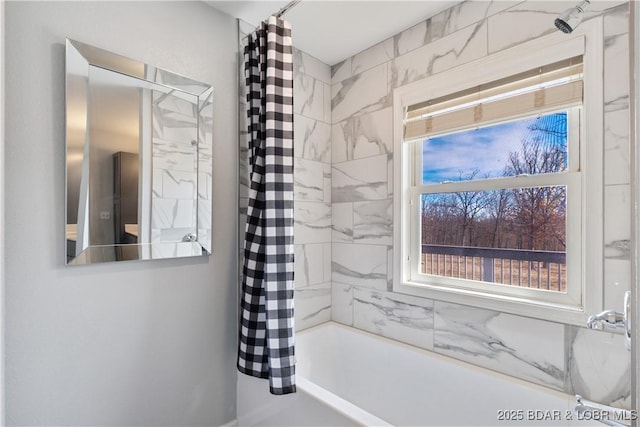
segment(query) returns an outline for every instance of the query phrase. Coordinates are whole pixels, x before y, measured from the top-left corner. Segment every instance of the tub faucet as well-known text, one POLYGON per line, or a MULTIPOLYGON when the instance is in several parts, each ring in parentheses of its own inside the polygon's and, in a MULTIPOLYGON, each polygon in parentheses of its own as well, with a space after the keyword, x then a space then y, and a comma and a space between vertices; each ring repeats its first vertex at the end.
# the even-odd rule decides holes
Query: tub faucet
POLYGON ((587 325, 589 329, 603 330, 605 325, 614 327, 615 328, 625 328, 625 316, 621 313, 617 312, 613 310, 607 310, 598 314, 589 316, 587 321, 587 325))
POLYGON ((606 326, 610 326, 616 329, 622 329, 626 338, 625 342, 628 350, 631 349, 631 297, 631 291, 626 291, 624 296, 623 309, 624 309, 622 314, 613 310, 607 310, 595 315, 588 316, 587 325, 590 330, 591 329, 603 330, 606 326))

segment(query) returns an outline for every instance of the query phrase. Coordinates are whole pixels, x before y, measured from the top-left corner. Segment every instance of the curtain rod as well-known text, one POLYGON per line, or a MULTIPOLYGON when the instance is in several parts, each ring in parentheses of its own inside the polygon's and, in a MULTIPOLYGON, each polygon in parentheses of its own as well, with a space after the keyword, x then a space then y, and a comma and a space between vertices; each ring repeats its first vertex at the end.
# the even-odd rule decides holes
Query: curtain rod
MULTIPOLYGON (((280 18, 291 9, 303 0, 292 0, 271 16, 274 16, 278 18, 280 18)), ((242 41, 246 40, 248 37, 248 35, 244 35, 246 36, 242 37, 242 41)))
POLYGON ((272 15, 278 18, 280 18, 291 9, 303 0, 293 0, 288 3, 275 13, 272 15))

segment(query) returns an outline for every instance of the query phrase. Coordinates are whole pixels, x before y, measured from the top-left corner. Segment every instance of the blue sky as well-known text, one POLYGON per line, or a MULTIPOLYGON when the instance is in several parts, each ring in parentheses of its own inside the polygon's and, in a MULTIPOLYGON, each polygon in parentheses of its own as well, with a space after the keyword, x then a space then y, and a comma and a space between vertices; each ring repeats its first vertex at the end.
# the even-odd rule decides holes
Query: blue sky
POLYGON ((530 125, 536 121, 535 117, 511 122, 434 137, 423 141, 423 183, 439 183, 443 181, 459 181, 460 177, 468 174, 476 168, 480 169, 476 179, 491 176, 501 176, 510 152, 520 151, 522 138, 527 132, 530 125))

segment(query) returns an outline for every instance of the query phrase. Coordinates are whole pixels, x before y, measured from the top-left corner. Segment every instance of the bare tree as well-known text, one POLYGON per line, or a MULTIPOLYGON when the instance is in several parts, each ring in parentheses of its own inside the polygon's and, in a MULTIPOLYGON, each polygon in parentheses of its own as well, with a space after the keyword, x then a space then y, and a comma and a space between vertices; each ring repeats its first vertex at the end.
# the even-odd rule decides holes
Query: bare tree
MULTIPOLYGON (((543 186, 483 191, 470 191, 425 195, 422 199, 422 243, 429 244, 514 248, 537 250, 564 250, 566 243, 565 218, 566 189, 561 186, 543 186)), ((560 172, 566 169, 566 115, 561 113, 544 116, 532 124, 521 141, 520 149, 510 153, 502 176, 534 175, 560 172)), ((481 171, 477 168, 467 172, 459 172, 458 181, 476 180, 481 171)))
MULTIPOLYGON (((541 187, 516 188, 512 190, 515 203, 514 216, 513 220, 520 233, 519 247, 523 249, 552 250, 563 250, 565 246, 565 216, 566 188, 561 186, 545 186, 541 187)), ((517 152, 511 152, 504 172, 504 176, 532 175, 562 172, 566 167, 566 114, 554 114, 550 119, 538 122, 529 127, 529 132, 522 141, 521 150, 517 152)))
POLYGON ((492 226, 488 247, 504 247, 509 239, 506 232, 509 224, 508 223, 509 212, 512 199, 513 199, 511 190, 505 189, 500 189, 490 193, 489 198, 488 207, 491 214, 492 226))

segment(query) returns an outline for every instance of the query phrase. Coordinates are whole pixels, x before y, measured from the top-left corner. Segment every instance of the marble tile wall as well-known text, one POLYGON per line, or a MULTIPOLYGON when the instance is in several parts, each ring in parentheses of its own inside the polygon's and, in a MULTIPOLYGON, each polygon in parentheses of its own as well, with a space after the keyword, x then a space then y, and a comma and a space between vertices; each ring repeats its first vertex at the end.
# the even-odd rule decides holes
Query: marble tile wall
MULTIPOLYGON (((391 95, 395 88, 554 31, 553 20, 558 13, 574 5, 573 1, 466 1, 331 67, 331 236, 332 242, 331 275, 331 316, 332 320, 572 394, 576 393, 603 403, 626 407, 630 405, 630 354, 625 348, 621 336, 568 325, 399 294, 392 292, 392 168, 393 152, 391 95)), ((607 308, 621 309, 623 291, 629 289, 630 277, 629 242, 631 233, 629 169, 628 6, 627 1, 593 2, 586 18, 603 15, 605 72, 605 147, 603 155, 605 182, 605 300, 607 308)))
POLYGON ((296 329, 301 330, 331 320, 331 226, 332 220, 331 187, 332 174, 331 167, 331 128, 330 67, 313 57, 294 48, 294 134, 295 152, 294 156, 295 244, 296 251, 295 266, 295 299, 296 329))
MULTIPOLYGON (((332 219, 331 192, 331 95, 330 91, 331 73, 329 66, 298 49, 294 49, 294 181, 295 221, 294 225, 295 245, 295 324, 298 331, 330 320, 332 289, 331 285, 332 219)), ((246 145, 246 107, 242 64, 240 59, 240 113, 240 225, 239 245, 241 260, 248 199, 248 151, 246 145)), ((240 22, 239 33, 240 49, 242 53, 242 40, 253 28, 244 22, 240 22)))

